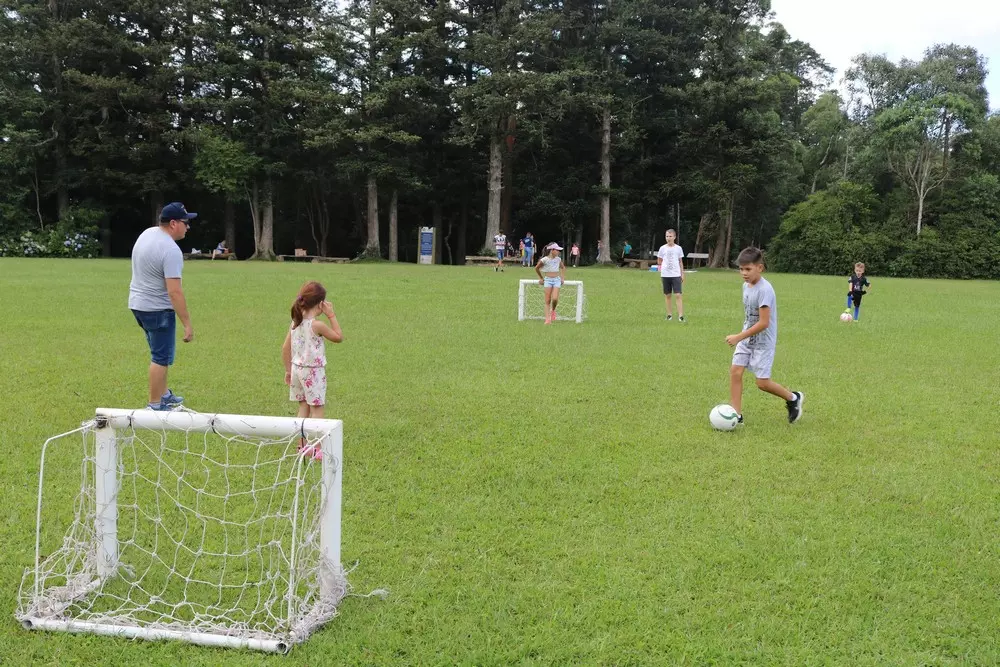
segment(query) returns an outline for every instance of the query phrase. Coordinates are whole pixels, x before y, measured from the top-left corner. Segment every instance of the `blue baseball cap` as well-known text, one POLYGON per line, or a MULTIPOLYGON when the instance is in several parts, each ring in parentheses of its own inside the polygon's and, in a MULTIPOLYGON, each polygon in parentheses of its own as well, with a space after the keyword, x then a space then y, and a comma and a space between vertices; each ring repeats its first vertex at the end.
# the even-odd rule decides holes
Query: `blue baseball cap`
POLYGON ((189 213, 181 202, 173 202, 164 206, 160 214, 160 221, 180 220, 189 221, 197 217, 198 213, 189 213))

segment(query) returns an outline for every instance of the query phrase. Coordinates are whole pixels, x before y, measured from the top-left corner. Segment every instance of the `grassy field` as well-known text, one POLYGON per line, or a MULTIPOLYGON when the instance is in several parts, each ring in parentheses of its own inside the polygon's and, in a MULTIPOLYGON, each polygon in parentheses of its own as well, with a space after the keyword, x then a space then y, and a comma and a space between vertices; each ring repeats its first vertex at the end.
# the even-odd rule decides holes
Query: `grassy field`
POLYGON ((170 384, 194 410, 291 416, 279 353, 292 298, 307 278, 325 282, 345 332, 345 344, 328 347, 328 416, 345 420, 343 555, 356 593, 386 587, 388 599, 348 597, 338 618, 286 657, 187 646, 23 631, 13 617, 21 574, 32 561, 38 457, 44 438, 76 427, 99 407, 141 407, 145 400, 146 345, 127 308, 128 261, 0 260, 0 427, 3 518, 0 563, 0 663, 15 665, 633 664, 638 665, 990 665, 1000 663, 1000 461, 995 422, 1000 320, 1000 284, 873 279, 860 323, 840 324, 846 279, 768 274, 778 294, 780 333, 774 379, 806 394, 805 417, 789 427, 782 402, 747 385, 743 431, 714 433, 706 420, 711 406, 728 400, 729 335, 741 325, 740 278, 735 272, 692 273, 686 282, 688 325, 665 321, 657 276, 633 270, 580 269, 567 277, 586 281, 590 319, 586 324, 516 322, 517 281, 528 270, 448 267, 261 264, 191 262, 184 273, 197 339, 180 347, 170 384))

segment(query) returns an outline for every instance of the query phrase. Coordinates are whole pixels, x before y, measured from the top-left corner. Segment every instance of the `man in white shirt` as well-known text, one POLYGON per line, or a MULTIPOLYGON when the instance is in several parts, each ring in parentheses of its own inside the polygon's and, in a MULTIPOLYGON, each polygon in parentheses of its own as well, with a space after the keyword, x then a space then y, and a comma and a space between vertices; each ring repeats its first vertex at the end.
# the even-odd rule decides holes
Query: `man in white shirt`
POLYGON ((666 305, 666 320, 670 321, 673 317, 672 295, 676 293, 678 318, 681 323, 687 322, 684 315, 682 296, 682 289, 684 278, 682 259, 684 255, 682 248, 675 243, 676 235, 674 229, 668 229, 665 234, 666 244, 662 245, 657 254, 658 262, 666 305))
POLYGON ((495 267, 495 272, 498 271, 503 272, 504 268, 504 259, 507 243, 507 238, 503 232, 501 231, 493 237, 497 256, 497 264, 495 267))

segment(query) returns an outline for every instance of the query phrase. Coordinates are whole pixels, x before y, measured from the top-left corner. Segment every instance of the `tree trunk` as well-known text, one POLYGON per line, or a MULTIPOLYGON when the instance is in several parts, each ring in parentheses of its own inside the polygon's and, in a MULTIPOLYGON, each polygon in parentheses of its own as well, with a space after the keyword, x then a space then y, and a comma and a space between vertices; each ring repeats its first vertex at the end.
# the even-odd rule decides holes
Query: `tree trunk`
POLYGON ((254 235, 254 244, 255 250, 250 259, 272 260, 276 257, 273 248, 273 190, 272 183, 269 179, 264 182, 263 189, 255 179, 252 191, 249 196, 254 235))
POLYGON ((398 262, 398 190, 393 188, 390 201, 389 220, 389 261, 398 262))
POLYGON ((226 242, 226 246, 232 254, 236 252, 236 244, 235 205, 231 198, 227 194, 224 204, 224 215, 223 219, 224 229, 224 234, 226 242))
POLYGON ((949 113, 945 112, 946 116, 945 123, 945 132, 943 154, 942 167, 944 172, 947 173, 948 169, 950 150, 950 141, 952 120, 949 113))
POLYGON ((735 202, 735 195, 731 195, 728 207, 727 215, 725 252, 724 259, 724 267, 728 265, 729 259, 731 256, 731 250, 733 231, 733 222, 735 202))
MULTIPOLYGON (((512 143, 507 142, 503 150, 502 179, 501 213, 500 228, 505 234, 510 234, 512 229, 512 219, 513 187, 514 183, 513 174, 513 147, 512 143)), ((513 115, 508 118, 507 129, 508 136, 512 136, 517 122, 513 115)))
MULTIPOLYGON (((54 51, 51 55, 51 62, 55 95, 53 127, 56 136, 54 147, 55 163, 56 171, 55 176, 58 220, 65 220, 69 214, 70 202, 68 184, 68 166, 66 142, 66 133, 64 129, 64 122, 62 93, 63 87, 62 68, 59 54, 54 51)), ((48 8, 54 23, 59 23, 59 5, 57 0, 48 0, 48 8)))
POLYGON ((259 233, 256 243, 256 250, 252 259, 269 260, 276 259, 273 247, 273 227, 274 217, 273 194, 273 185, 270 179, 266 179, 261 196, 259 210, 259 233))
POLYGON ((922 219, 926 194, 925 192, 918 192, 918 207, 917 222, 916 226, 917 236, 921 235, 922 227, 922 219))
POLYGON ((447 231, 443 239, 443 243, 441 244, 447 253, 447 260, 441 263, 448 265, 454 265, 454 256, 450 246, 450 240, 454 225, 454 217, 449 215, 449 221, 447 227, 447 231))
POLYGON ((431 261, 435 264, 441 263, 441 236, 443 225, 443 213, 441 204, 435 200, 432 206, 432 225, 435 230, 435 237, 438 241, 435 245, 435 255, 431 261))
POLYGON ((606 106, 603 111, 602 122, 601 165, 601 219, 600 230, 601 250, 597 261, 606 264, 611 262, 610 241, 610 196, 611 174, 610 161, 611 139, 611 109, 606 106))
POLYGON ((467 199, 463 197, 461 206, 461 210, 455 248, 456 264, 465 265, 465 257, 467 253, 467 242, 468 210, 469 208, 467 199))
POLYGON ((379 258, 381 255, 379 239, 378 187, 376 178, 374 174, 369 174, 367 181, 367 235, 366 246, 363 253, 366 257, 373 258, 379 258))
POLYGON ((155 190, 149 193, 149 202, 153 226, 159 224, 159 214, 163 207, 163 196, 161 191, 155 190))
POLYGON ((493 238, 500 230, 501 187, 502 171, 502 141, 494 135, 490 140, 490 158, 488 182, 488 191, 489 195, 488 204, 486 236, 482 248, 492 248, 493 238))
POLYGON ((694 253, 700 253, 705 234, 712 217, 712 213, 703 213, 700 219, 694 248, 694 253))
POLYGON ((731 196, 726 205, 726 210, 719 212, 719 220, 715 242, 710 260, 710 268, 725 268, 728 261, 729 253, 727 246, 727 239, 730 234, 732 218, 732 198, 731 196))

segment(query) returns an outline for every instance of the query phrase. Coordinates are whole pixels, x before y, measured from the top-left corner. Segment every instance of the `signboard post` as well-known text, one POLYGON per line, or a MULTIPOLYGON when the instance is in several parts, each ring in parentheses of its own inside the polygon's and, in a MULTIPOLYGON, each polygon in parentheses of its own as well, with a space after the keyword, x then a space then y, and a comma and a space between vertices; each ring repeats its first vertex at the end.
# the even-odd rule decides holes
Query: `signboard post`
POLYGON ((421 227, 419 230, 419 253, 418 264, 433 264, 435 255, 436 245, 436 229, 432 227, 421 227))

